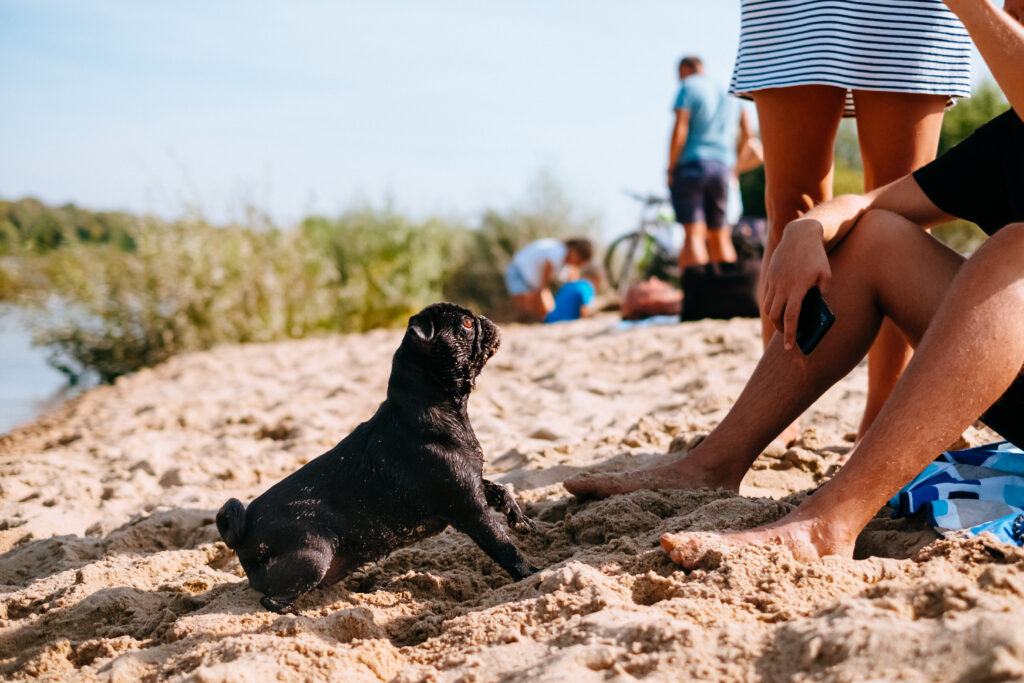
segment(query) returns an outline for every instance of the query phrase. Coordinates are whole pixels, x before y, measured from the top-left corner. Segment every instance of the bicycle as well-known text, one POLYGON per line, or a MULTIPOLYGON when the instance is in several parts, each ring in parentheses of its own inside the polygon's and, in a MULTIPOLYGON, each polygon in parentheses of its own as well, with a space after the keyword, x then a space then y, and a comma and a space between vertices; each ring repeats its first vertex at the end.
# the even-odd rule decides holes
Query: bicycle
POLYGON ((604 265, 610 287, 622 294, 635 282, 654 276, 667 281, 678 281, 680 274, 678 263, 678 255, 682 247, 684 236, 682 227, 675 222, 671 208, 662 208, 669 204, 668 199, 654 195, 642 195, 629 191, 623 191, 626 195, 641 203, 640 223, 636 230, 616 238, 608 247, 604 256, 604 265))

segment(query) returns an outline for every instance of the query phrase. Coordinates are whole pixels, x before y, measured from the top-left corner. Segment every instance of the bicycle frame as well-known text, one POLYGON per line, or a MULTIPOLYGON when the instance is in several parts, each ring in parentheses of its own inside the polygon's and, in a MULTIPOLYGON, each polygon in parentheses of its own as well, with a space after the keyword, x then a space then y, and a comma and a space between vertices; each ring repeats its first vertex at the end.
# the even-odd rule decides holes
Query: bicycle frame
POLYGON ((626 191, 626 194, 642 203, 637 230, 614 239, 605 254, 605 265, 610 285, 622 294, 637 280, 653 275, 671 278, 678 277, 678 253, 682 246, 681 228, 659 208, 668 203, 665 198, 654 196, 645 196, 626 191))

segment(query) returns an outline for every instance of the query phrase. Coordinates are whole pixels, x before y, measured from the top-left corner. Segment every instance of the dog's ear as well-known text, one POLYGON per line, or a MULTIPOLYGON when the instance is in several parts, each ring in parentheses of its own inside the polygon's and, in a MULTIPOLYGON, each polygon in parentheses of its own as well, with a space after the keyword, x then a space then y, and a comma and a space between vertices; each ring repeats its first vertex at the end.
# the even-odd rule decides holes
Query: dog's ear
POLYGON ((432 341, 435 333, 434 324, 432 317, 428 311, 424 310, 409 319, 409 330, 419 342, 428 342, 432 341))

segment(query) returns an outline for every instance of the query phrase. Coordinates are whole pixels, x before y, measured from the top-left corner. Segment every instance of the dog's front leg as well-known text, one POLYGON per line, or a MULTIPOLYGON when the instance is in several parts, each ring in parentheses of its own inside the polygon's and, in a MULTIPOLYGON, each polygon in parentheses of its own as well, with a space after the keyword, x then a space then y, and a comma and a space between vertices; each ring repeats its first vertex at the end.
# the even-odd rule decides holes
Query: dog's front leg
POLYGON ((489 556, 518 581, 538 571, 520 552, 506 532, 495 520, 490 513, 485 501, 481 495, 479 501, 473 501, 474 505, 464 511, 458 518, 451 521, 452 526, 466 534, 489 556))
POLYGON ((483 478, 484 491, 488 505, 505 515, 509 525, 520 531, 528 531, 536 529, 536 524, 522 511, 514 497, 507 488, 483 478))

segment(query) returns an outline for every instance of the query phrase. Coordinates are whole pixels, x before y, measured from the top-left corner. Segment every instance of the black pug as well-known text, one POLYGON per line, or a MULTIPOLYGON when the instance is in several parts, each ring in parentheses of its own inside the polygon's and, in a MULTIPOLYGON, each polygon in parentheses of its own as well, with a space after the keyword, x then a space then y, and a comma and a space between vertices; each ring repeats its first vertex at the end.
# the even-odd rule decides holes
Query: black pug
POLYGON ((393 550, 439 533, 450 525, 465 533, 517 581, 537 571, 487 510, 490 505, 503 512, 511 526, 524 531, 535 527, 506 488, 482 478, 483 454, 467 415, 468 397, 481 370, 500 345, 500 335, 496 324, 459 306, 439 302, 414 315, 394 357, 386 399, 375 414, 334 447, 270 488, 245 508, 237 498, 224 503, 215 520, 223 541, 236 552, 253 588, 264 594, 260 604, 275 612, 291 613, 295 599, 318 586, 332 585, 365 562, 378 560, 393 550))

